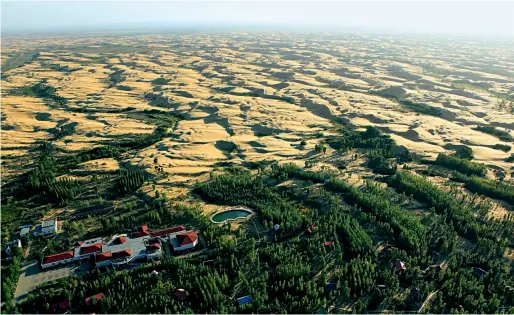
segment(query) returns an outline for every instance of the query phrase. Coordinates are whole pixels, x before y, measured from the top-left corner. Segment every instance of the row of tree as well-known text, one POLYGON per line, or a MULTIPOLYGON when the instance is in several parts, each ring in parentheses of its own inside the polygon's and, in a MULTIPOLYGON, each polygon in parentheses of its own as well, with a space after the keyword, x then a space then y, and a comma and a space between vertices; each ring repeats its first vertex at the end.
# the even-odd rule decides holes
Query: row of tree
POLYGON ((500 199, 508 202, 514 205, 514 186, 508 183, 504 182, 499 182, 484 178, 476 176, 467 176, 455 170, 452 174, 452 179, 460 182, 464 183, 465 187, 471 191, 478 194, 488 196, 494 198, 500 199))

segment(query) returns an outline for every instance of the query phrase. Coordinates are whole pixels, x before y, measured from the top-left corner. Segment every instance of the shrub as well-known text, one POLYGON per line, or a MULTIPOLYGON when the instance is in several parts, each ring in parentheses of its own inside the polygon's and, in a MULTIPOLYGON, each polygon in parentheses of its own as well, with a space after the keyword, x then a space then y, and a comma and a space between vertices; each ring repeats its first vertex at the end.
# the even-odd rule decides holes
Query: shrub
POLYGON ((456 149, 455 156, 464 159, 471 160, 474 158, 472 149, 468 146, 463 146, 456 149))
POLYGON ((503 144, 496 144, 492 147, 495 149, 500 150, 505 152, 509 152, 511 150, 511 146, 503 144))
POLYGON ((479 131, 498 137, 500 140, 509 142, 514 140, 512 136, 511 136, 509 132, 498 129, 492 126, 476 126, 478 127, 472 129, 479 131))

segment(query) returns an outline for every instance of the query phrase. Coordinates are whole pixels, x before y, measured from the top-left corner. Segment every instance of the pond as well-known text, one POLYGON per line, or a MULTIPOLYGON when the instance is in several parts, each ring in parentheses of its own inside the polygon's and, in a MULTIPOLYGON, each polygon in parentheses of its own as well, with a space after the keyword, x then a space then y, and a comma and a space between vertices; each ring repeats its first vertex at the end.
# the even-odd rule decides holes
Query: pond
POLYGON ((211 217, 211 220, 215 223, 222 223, 228 220, 237 220, 235 219, 245 218, 252 215, 254 213, 251 211, 246 209, 240 208, 236 209, 232 209, 224 211, 217 213, 211 217))

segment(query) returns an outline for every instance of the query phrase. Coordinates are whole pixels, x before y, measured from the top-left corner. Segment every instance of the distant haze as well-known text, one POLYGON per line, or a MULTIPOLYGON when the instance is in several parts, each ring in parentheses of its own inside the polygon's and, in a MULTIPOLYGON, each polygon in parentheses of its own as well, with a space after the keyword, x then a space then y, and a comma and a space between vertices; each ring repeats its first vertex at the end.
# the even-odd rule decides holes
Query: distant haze
POLYGON ((340 30, 383 32, 422 33, 445 33, 475 35, 496 35, 514 37, 514 2, 423 2, 419 1, 405 2, 372 1, 352 2, 320 2, 286 1, 282 2, 260 1, 192 1, 146 2, 124 1, 98 2, 68 1, 2 1, 1 7, 2 31, 4 35, 12 33, 23 33, 87 31, 116 29, 201 27, 205 28, 238 26, 290 28, 295 27, 314 30, 330 28, 340 30))

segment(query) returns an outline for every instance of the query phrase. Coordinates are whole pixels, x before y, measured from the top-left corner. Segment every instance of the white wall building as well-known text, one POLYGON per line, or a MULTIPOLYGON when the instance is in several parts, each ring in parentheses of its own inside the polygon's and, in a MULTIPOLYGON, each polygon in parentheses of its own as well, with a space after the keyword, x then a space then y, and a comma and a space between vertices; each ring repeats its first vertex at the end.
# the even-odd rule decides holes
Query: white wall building
POLYGON ((194 248, 198 243, 198 235, 196 231, 189 231, 185 232, 176 234, 170 236, 174 251, 178 252, 183 251, 194 248))
POLYGON ((34 235, 37 236, 49 235, 52 234, 57 233, 58 227, 58 221, 55 219, 49 219, 51 220, 46 220, 42 222, 42 224, 36 226, 34 231, 34 235))
POLYGON ((60 265, 62 265, 70 263, 74 261, 74 251, 69 251, 67 252, 59 253, 57 254, 44 257, 43 262, 42 260, 41 267, 44 269, 60 265))

